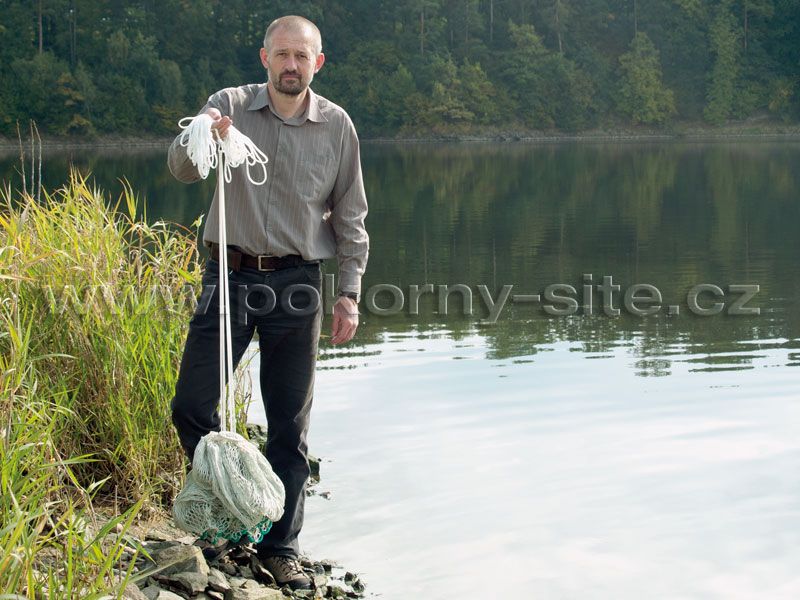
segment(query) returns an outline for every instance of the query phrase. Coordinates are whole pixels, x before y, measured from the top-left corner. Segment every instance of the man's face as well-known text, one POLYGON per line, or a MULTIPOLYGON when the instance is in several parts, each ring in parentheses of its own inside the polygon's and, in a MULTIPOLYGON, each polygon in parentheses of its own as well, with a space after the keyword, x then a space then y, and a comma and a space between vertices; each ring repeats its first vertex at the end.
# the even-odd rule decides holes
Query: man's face
POLYGON ((263 65, 267 69, 268 79, 272 87, 279 92, 289 95, 298 95, 304 92, 311 82, 314 75, 322 65, 324 58, 323 54, 315 55, 311 33, 304 28, 296 29, 280 28, 272 36, 269 52, 262 48, 260 53, 263 65))

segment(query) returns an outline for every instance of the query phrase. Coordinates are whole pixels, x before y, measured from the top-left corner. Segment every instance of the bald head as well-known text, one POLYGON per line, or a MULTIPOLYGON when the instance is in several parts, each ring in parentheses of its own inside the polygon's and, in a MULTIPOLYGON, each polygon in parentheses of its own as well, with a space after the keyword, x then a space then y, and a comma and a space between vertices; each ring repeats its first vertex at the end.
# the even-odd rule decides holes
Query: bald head
POLYGON ((314 23, 305 18, 294 15, 289 15, 274 20, 267 28, 264 39, 264 47, 268 54, 271 48, 272 38, 277 31, 281 31, 308 36, 311 41, 313 52, 318 56, 322 50, 321 33, 314 23))

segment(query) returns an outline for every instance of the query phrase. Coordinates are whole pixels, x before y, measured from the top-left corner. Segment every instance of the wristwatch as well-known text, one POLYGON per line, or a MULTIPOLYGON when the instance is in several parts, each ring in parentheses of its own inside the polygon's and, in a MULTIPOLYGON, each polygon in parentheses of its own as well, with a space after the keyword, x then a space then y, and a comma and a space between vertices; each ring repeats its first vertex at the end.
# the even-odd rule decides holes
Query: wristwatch
POLYGON ((337 294, 341 297, 347 297, 353 300, 357 303, 358 303, 359 299, 359 294, 355 292, 341 291, 337 294))

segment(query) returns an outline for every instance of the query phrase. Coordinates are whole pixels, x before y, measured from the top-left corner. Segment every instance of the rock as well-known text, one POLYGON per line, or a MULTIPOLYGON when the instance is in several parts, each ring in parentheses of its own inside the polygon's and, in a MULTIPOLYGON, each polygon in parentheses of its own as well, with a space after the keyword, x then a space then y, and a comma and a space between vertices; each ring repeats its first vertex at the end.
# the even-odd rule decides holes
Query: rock
POLYGON ((264 567, 258 559, 255 556, 251 558, 250 568, 256 580, 269 585, 276 585, 276 581, 270 571, 264 567))
POLYGON ((231 588, 241 588, 247 584, 248 580, 237 576, 230 576, 229 581, 231 588))
POLYGON ((126 600, 150 600, 139 588, 136 584, 132 583, 128 583, 125 588, 122 594, 121 599, 126 600))
POLYGON ((254 579, 254 575, 253 572, 250 567, 245 566, 241 566, 239 569, 239 573, 241 577, 248 579, 254 579))
POLYGON ((341 588, 337 586, 329 586, 328 590, 330 595, 327 597, 334 598, 345 598, 347 595, 345 591, 341 588))
POLYGON ((158 551, 153 557, 158 567, 165 567, 158 572, 166 577, 176 573, 189 572, 201 573, 207 577, 209 570, 208 566, 199 547, 183 545, 174 545, 158 551))
POLYGON ((207 574, 194 571, 187 571, 174 574, 169 576, 170 582, 175 584, 193 595, 197 594, 204 591, 208 585, 209 579, 207 574))
POLYGON ((356 577, 354 581, 351 583, 351 587, 352 587, 354 591, 360 594, 364 592, 366 588, 365 584, 362 582, 360 578, 356 577))
POLYGON ((156 600, 157 597, 160 591, 162 591, 160 587, 151 584, 141 590, 144 596, 149 600, 156 600))
POLYGON ((327 585, 327 578, 325 575, 315 574, 313 577, 313 583, 316 588, 323 587, 327 585))
POLYGON ((185 600, 182 597, 170 591, 165 590, 161 589, 155 600, 185 600))
POLYGON ((231 587, 227 579, 223 573, 217 569, 211 568, 208 575, 208 587, 212 590, 218 592, 222 592, 223 594, 231 589, 231 587))
POLYGON ((232 564, 228 563, 220 563, 216 565, 219 570, 226 574, 230 576, 236 575, 237 571, 236 567, 232 564))
POLYGON ((284 600, 284 596, 281 591, 271 588, 264 587, 253 580, 246 580, 245 586, 237 587, 233 587, 229 596, 230 600, 284 600))
POLYGON ((323 565, 319 563, 314 563, 316 564, 309 565, 308 568, 311 568, 315 575, 325 575, 325 569, 323 565))
POLYGON ((356 579, 356 575, 348 571, 348 572, 345 573, 344 581, 349 585, 350 584, 356 579))
POLYGON ((146 540, 169 541, 181 536, 183 532, 172 525, 170 521, 160 521, 153 524, 146 530, 145 537, 146 540))
POLYGON ((178 543, 186 545, 190 545, 194 544, 197 539, 196 537, 192 536, 183 536, 179 538, 177 538, 173 541, 179 542, 178 543))
POLYGON ((261 424, 251 423, 246 423, 246 430, 248 439, 263 451, 263 449, 267 441, 267 428, 261 424))
POLYGON ((311 479, 315 481, 319 481, 320 477, 320 459, 317 458, 311 455, 308 455, 308 459, 309 463, 311 479))
POLYGON ((212 600, 225 600, 225 594, 221 592, 213 590, 207 590, 206 595, 212 600))

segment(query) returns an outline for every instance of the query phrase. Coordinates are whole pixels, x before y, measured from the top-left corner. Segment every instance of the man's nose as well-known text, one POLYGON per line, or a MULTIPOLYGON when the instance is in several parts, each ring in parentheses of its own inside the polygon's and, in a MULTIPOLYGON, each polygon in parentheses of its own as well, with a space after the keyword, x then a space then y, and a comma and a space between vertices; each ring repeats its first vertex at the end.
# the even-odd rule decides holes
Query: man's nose
POLYGON ((289 55, 286 62, 285 66, 286 70, 293 71, 297 70, 297 62, 294 56, 290 55, 289 55))

